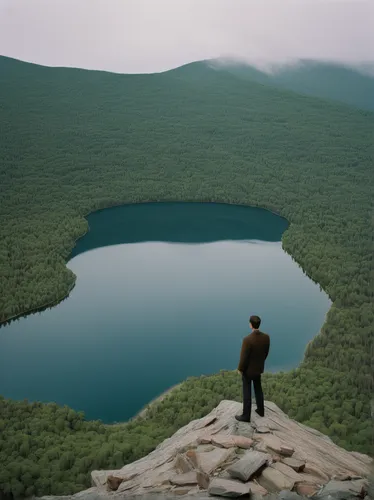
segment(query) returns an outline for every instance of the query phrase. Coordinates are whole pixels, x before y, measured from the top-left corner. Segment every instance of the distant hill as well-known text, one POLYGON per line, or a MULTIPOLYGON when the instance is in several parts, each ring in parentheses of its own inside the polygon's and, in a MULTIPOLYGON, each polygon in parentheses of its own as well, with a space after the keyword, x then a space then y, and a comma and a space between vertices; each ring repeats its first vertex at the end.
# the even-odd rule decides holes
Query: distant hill
POLYGON ((226 61, 213 60, 210 64, 217 70, 226 71, 241 79, 290 90, 302 94, 342 102, 363 109, 374 110, 374 76, 370 75, 369 71, 362 72, 357 69, 337 64, 307 60, 302 60, 292 65, 274 66, 269 73, 245 64, 226 61))

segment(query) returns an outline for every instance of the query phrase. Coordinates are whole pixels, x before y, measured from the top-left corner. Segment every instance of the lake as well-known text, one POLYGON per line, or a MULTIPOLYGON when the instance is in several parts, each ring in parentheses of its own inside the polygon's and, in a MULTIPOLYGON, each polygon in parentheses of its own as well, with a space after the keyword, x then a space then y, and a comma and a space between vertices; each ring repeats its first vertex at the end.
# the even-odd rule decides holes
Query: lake
POLYGON ((259 208, 207 203, 145 203, 116 207, 96 212, 88 216, 90 231, 78 241, 67 265, 77 276, 76 285, 67 299, 51 309, 19 319, 0 329, 0 395, 18 400, 51 401, 84 411, 88 419, 101 419, 105 422, 124 421, 132 417, 147 403, 165 390, 189 377, 215 373, 222 369, 234 370, 237 366, 242 338, 249 332, 248 317, 256 313, 264 320, 260 328, 271 335, 271 349, 267 364, 268 371, 288 370, 301 362, 307 343, 319 332, 331 303, 328 297, 282 249, 280 238, 289 225, 285 219, 259 208))

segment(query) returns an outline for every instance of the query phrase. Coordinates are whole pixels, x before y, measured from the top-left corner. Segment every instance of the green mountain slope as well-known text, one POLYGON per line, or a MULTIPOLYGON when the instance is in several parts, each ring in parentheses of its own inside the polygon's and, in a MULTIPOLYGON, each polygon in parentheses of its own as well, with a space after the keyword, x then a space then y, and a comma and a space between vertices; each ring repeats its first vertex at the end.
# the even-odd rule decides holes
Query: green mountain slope
MULTIPOLYGON (((295 418, 327 433, 342 446, 364 452, 372 452, 372 425, 369 400, 372 396, 373 300, 372 218, 374 113, 240 79, 228 72, 219 72, 200 62, 165 73, 152 75, 121 75, 72 69, 42 67, 0 57, 0 321, 63 299, 74 284, 74 275, 64 266, 75 240, 88 228, 84 215, 93 210, 125 202, 184 200, 189 201, 213 201, 263 206, 279 213, 292 223, 283 238, 283 246, 313 279, 319 282, 334 302, 321 332, 306 348, 305 360, 296 371, 266 376, 267 397, 295 418)), ((114 468, 147 452, 179 426, 213 408, 221 398, 240 398, 239 382, 232 372, 187 381, 181 389, 151 411, 145 421, 113 427, 85 421, 82 416, 67 408, 0 400, 0 490, 18 495, 66 494, 88 484, 90 468, 114 468)))
POLYGON ((228 63, 224 64, 217 61, 211 61, 212 66, 221 71, 226 71, 241 79, 281 88, 302 94, 337 101, 363 109, 374 110, 374 74, 362 73, 356 69, 332 63, 327 63, 309 60, 301 60, 297 64, 280 66, 273 69, 271 73, 263 72, 252 66, 241 64, 228 63))

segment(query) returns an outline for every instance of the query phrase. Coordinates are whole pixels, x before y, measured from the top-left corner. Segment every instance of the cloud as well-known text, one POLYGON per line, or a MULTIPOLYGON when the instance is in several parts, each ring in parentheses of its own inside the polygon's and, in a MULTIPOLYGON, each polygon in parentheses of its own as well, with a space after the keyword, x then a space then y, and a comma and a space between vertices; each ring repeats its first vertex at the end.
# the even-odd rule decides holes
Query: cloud
POLYGON ((50 66, 69 66, 129 73, 162 71, 196 60, 232 56, 259 65, 268 62, 285 62, 301 58, 321 59, 348 63, 356 63, 374 60, 374 0, 193 0, 0 0, 0 54, 50 66))

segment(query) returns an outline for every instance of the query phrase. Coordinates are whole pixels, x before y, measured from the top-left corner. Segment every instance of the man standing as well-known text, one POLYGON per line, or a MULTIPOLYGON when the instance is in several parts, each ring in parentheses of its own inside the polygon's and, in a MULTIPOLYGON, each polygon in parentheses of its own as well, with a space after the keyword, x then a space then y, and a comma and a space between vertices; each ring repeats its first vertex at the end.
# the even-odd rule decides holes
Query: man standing
POLYGON ((243 414, 234 416, 238 421, 245 422, 250 422, 252 401, 251 394, 251 384, 253 383, 257 408, 256 413, 262 417, 264 416, 264 399, 261 382, 261 375, 264 371, 265 361, 268 355, 270 346, 270 336, 260 331, 259 329, 261 322, 260 317, 254 315, 250 317, 249 322, 252 332, 243 339, 238 370, 242 374, 243 390, 243 414))

